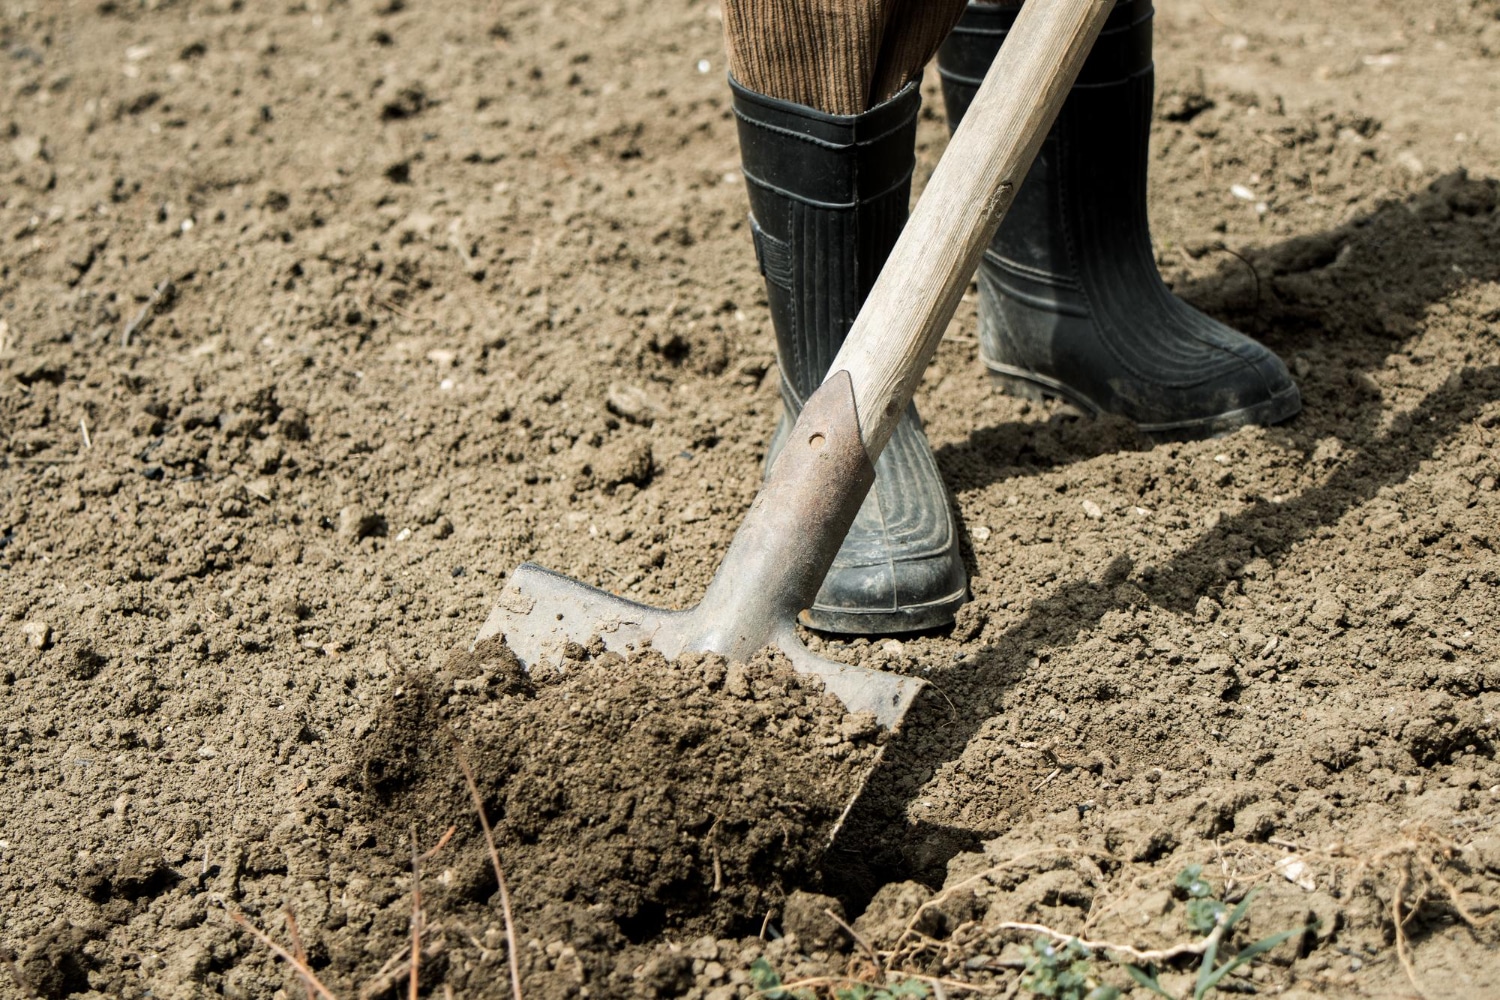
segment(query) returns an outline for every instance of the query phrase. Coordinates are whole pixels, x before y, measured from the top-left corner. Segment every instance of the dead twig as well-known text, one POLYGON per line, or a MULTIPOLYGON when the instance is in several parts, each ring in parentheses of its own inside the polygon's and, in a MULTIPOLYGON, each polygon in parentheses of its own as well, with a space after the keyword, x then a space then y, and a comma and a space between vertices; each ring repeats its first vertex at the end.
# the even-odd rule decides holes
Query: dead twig
MULTIPOLYGON (((1072 848, 1044 848, 1025 852, 946 887, 921 905, 908 921, 905 927, 894 943, 891 951, 892 955, 899 954, 905 944, 916 933, 916 927, 926 912, 938 906, 958 893, 987 881, 990 877, 1030 859, 1041 856, 1055 855, 1092 857, 1096 853, 1072 848)), ((1111 860, 1118 860, 1107 854, 1099 853, 1098 856, 1111 860)))
POLYGON ((167 296, 174 285, 169 277, 159 283, 137 313, 123 328, 121 338, 121 346, 126 347, 131 346, 133 335, 148 325, 157 307, 167 296))
POLYGON ((838 916, 829 908, 824 908, 823 913, 849 935, 851 939, 868 957, 876 969, 882 972, 886 971, 885 966, 872 946, 850 925, 838 916))
POLYGON ((507 954, 513 1000, 523 1000, 519 964, 517 939, 508 890, 493 833, 473 772, 457 740, 453 736, 455 756, 464 776, 481 824, 491 861, 497 880, 507 945, 507 954))
POLYGON ((446 846, 456 831, 456 826, 450 826, 433 848, 418 856, 418 850, 416 830, 413 822, 411 830, 412 868, 412 903, 410 959, 408 963, 409 975, 408 1000, 417 1000, 420 977, 421 962, 424 954, 422 946, 422 934, 425 924, 425 920, 421 905, 420 882, 422 864, 434 857, 446 846))
POLYGON ((385 309, 398 316, 413 322, 420 322, 423 318, 386 298, 371 298, 373 304, 385 309))
POLYGON ((1323 849, 1311 848, 1288 841, 1272 838, 1271 843, 1297 851, 1305 859, 1317 858, 1333 865, 1351 866, 1354 877, 1361 878, 1367 875, 1392 887, 1389 909, 1398 961, 1417 995, 1426 996, 1419 980, 1406 927, 1430 898, 1442 896, 1468 927, 1478 929, 1488 924, 1494 916, 1480 918, 1463 903, 1458 888, 1443 872, 1444 864, 1451 861, 1460 845, 1422 823, 1404 828, 1399 839, 1352 844, 1337 843, 1323 849))
POLYGON ((424 864, 432 859, 446 847, 456 832, 456 826, 450 826, 434 846, 421 856, 421 860, 424 864))
POLYGON ((1450 903, 1468 925, 1477 929, 1488 925, 1495 917, 1495 913, 1481 918, 1471 912, 1461 900, 1458 888, 1430 861, 1423 858, 1422 866, 1428 877, 1440 887, 1448 897, 1450 903))

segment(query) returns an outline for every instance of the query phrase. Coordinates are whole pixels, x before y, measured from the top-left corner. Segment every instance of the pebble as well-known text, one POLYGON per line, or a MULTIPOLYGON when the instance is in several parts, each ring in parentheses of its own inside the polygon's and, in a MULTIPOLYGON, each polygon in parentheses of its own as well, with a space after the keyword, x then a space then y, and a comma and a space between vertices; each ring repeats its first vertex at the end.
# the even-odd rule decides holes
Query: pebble
POLYGON ((21 625, 21 631, 26 638, 27 644, 33 649, 46 649, 50 645, 52 634, 50 626, 44 622, 38 621, 31 621, 21 625))
POLYGON ((611 413, 633 423, 650 426, 659 409, 644 390, 636 386, 614 384, 610 386, 606 399, 606 407, 611 413))
POLYGON ((1103 516, 1103 511, 1099 504, 1091 500, 1084 500, 1082 503, 1083 511, 1088 518, 1094 520, 1102 520, 1103 516))
POLYGON ((342 537, 354 541, 380 532, 384 526, 384 518, 360 504, 353 504, 341 510, 338 520, 338 534, 342 537))

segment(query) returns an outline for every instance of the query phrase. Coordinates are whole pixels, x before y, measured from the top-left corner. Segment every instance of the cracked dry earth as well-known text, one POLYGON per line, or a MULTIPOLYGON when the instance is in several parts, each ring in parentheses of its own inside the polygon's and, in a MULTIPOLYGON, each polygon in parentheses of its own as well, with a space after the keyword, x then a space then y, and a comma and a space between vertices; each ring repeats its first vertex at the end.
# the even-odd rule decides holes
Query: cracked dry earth
MULTIPOLYGON (((837 906, 891 967, 1004 993, 1015 986, 1022 922, 1150 949, 1190 940, 1173 877, 1194 862, 1229 899, 1258 887, 1238 944, 1287 928, 1311 927, 1227 981, 1240 992, 1299 997, 1484 997, 1500 977, 1493 917, 1500 902, 1499 638, 1500 230, 1495 72, 1500 24, 1494 0, 1437 5, 1161 0, 1151 203, 1159 263, 1179 295, 1268 342, 1291 363, 1307 406, 1290 424, 1185 445, 1141 441, 1129 427, 993 394, 978 368, 971 302, 961 308, 918 397, 961 521, 974 598, 951 629, 892 640, 809 639, 827 655, 928 677, 935 693, 890 740, 767 657, 744 667, 579 650, 566 674, 527 678, 502 644, 466 648, 513 567, 527 558, 645 602, 682 607, 698 598, 754 491, 777 411, 772 334, 748 236, 716 9, 711 3, 334 0, 2 0, 0 11, 0 727, 0 997, 301 997, 295 977, 227 915, 240 913, 285 944, 294 912, 311 965, 340 998, 394 993, 406 977, 412 854, 456 833, 423 867, 424 994, 508 997, 507 948, 491 870, 457 760, 472 762, 508 874, 527 996, 748 998, 759 956, 786 977, 871 975, 867 957, 822 911, 837 906), (823 840, 876 757, 880 762, 833 850, 823 840)), ((919 185, 944 147, 945 125, 931 109, 921 120, 919 185)), ((1161 977, 1180 996, 1190 962, 1161 977)))

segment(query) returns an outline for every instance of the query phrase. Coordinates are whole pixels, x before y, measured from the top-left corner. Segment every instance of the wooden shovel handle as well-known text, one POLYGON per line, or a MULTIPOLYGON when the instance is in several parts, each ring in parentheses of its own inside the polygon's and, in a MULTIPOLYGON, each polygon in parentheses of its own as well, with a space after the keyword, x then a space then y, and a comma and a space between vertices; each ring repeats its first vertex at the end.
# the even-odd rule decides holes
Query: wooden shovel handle
POLYGON ((862 438, 872 462, 878 457, 914 392, 984 251, 1009 207, 1116 0, 1032 0, 1023 7, 878 278, 829 372, 848 371, 852 381, 862 438))

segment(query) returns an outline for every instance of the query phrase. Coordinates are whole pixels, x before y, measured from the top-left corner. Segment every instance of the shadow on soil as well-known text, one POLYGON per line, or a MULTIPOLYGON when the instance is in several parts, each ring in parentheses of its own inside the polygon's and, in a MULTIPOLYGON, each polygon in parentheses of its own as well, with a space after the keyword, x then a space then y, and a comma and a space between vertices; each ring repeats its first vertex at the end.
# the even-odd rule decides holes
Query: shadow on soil
MULTIPOLYGON (((1198 598, 1222 591, 1235 567, 1258 555, 1276 564, 1299 542, 1374 497, 1384 487, 1402 482, 1451 434, 1478 417, 1481 406, 1500 397, 1500 366, 1464 367, 1416 406, 1383 420, 1380 394, 1368 377, 1411 339, 1428 309, 1471 283, 1500 281, 1500 228, 1495 227, 1495 181, 1472 180, 1460 173, 1440 178, 1428 191, 1404 202, 1391 202, 1337 229, 1229 258, 1211 276, 1179 286, 1176 293, 1212 315, 1265 341, 1302 371, 1304 415, 1268 432, 1284 447, 1309 454, 1320 439, 1337 437, 1349 458, 1320 485, 1277 504, 1265 498, 1207 531, 1163 565, 1137 568, 1127 555, 1114 560, 1101 579, 1075 579, 1031 606, 1025 619, 974 653, 964 674, 945 679, 945 695, 921 698, 849 817, 845 832, 824 861, 823 889, 841 896, 858 912, 879 885, 908 878, 940 886, 949 860, 997 832, 902 822, 912 799, 939 766, 959 758, 982 725, 1000 711, 1007 690, 1023 671, 1031 648, 1068 645, 1125 602, 1113 586, 1132 574, 1151 602, 1177 613, 1192 613, 1198 598)), ((960 492, 1098 454, 1097 441, 1066 453, 1055 422, 1018 431, 1014 426, 976 429, 966 443, 942 448, 937 457, 954 490, 960 492), (1016 460, 1016 456, 1053 456, 1050 461, 1016 460)), ((1077 442, 1091 436, 1062 432, 1077 442)))

